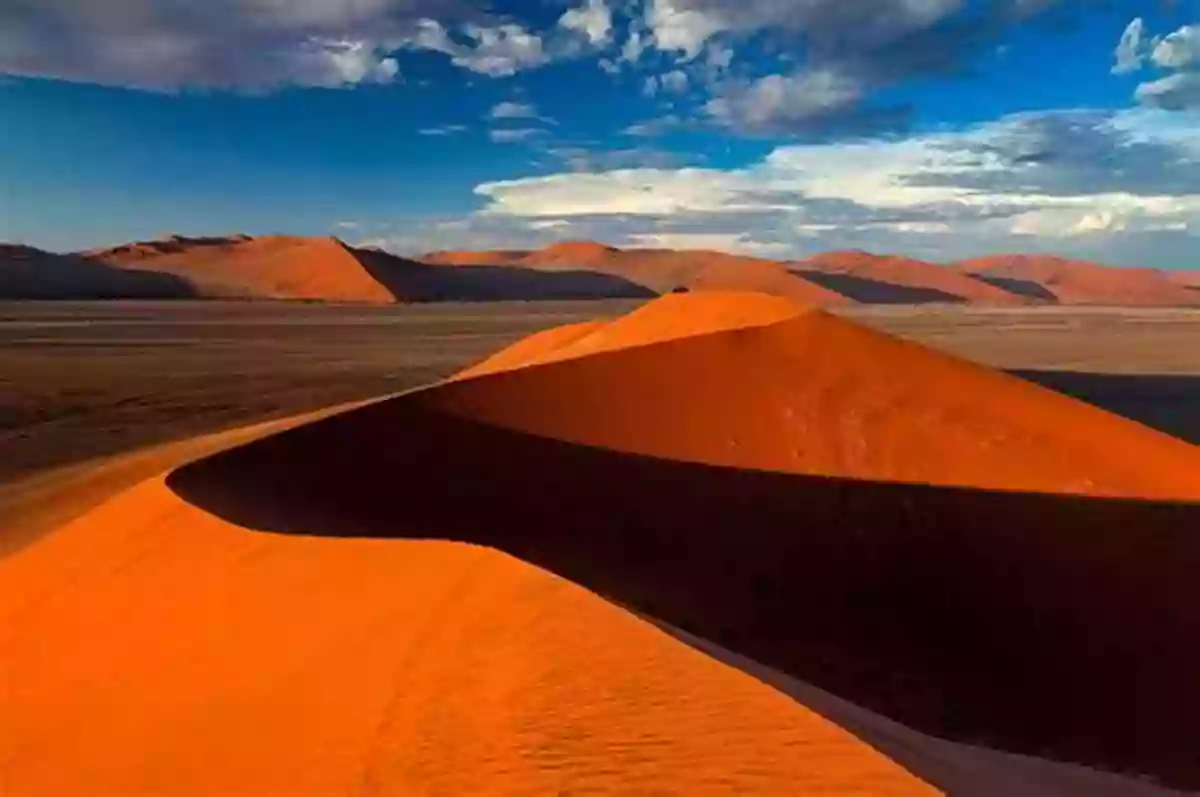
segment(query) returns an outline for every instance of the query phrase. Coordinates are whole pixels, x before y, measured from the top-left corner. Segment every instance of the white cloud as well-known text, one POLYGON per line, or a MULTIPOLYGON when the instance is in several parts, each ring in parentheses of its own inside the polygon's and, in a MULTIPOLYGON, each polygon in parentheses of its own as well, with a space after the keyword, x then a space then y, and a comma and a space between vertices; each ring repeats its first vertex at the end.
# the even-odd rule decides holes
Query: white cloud
POLYGON ((612 12, 603 0, 586 0, 585 5, 578 8, 570 9, 561 16, 558 23, 563 28, 584 35, 592 45, 599 47, 606 46, 610 42, 613 27, 612 12))
MULTIPOLYGON (((1135 91, 1135 99, 1143 105, 1170 111, 1185 111, 1200 108, 1200 24, 1186 25, 1163 37, 1152 40, 1149 58, 1153 65, 1164 70, 1176 70, 1171 74, 1139 84, 1135 91)), ((1141 69, 1145 62, 1142 19, 1138 18, 1130 23, 1117 48, 1117 63, 1113 72, 1129 72, 1141 69)))
POLYGON ((787 256, 789 249, 786 245, 756 241, 746 233, 700 233, 657 232, 631 234, 627 240, 627 245, 634 248, 653 248, 687 250, 710 250, 761 257, 787 256))
POLYGON ((493 142, 506 144, 526 142, 546 134, 545 130, 533 128, 521 128, 517 129, 494 129, 489 132, 489 137, 493 142))
POLYGON ((419 32, 404 42, 406 46, 439 52, 449 56, 454 65, 478 73, 494 77, 510 76, 526 69, 542 66, 551 60, 544 48, 540 37, 515 24, 504 24, 490 27, 468 22, 462 29, 463 35, 473 41, 470 45, 455 42, 441 23, 432 19, 422 19, 419 24, 419 32))
POLYGON ((398 63, 395 59, 382 57, 369 43, 360 41, 356 42, 345 41, 326 44, 324 50, 338 83, 354 85, 365 82, 388 83, 395 79, 399 71, 398 63))
POLYGON ((638 63, 643 53, 650 44, 649 40, 639 31, 635 29, 631 31, 628 38, 622 47, 620 55, 620 61, 632 64, 638 63))
POLYGON ((1139 17, 1132 20, 1125 29, 1114 52, 1115 63, 1111 71, 1115 74, 1121 74, 1135 71, 1141 68, 1143 63, 1143 45, 1144 23, 1143 19, 1139 17))
POLYGON ((779 146, 759 163, 737 170, 644 168, 582 174, 564 174, 483 184, 475 191, 487 200, 482 217, 513 220, 564 219, 580 226, 623 232, 622 240, 650 241, 653 235, 714 235, 747 236, 742 242, 794 251, 818 245, 871 246, 928 255, 942 250, 968 254, 1006 248, 1035 246, 1097 256, 1107 251, 1178 258, 1194 252, 1200 227, 1200 145, 1179 133, 1187 128, 1162 111, 1134 110, 1119 113, 1071 111, 1019 114, 957 132, 843 143, 779 146), (1163 239, 1176 249, 1153 249, 1163 239))
POLYGON ((1178 111, 1190 109, 1200 109, 1200 72, 1179 72, 1157 80, 1143 83, 1136 89, 1135 98, 1145 105, 1172 111, 1178 111))
POLYGON ((720 122, 730 127, 751 132, 774 132, 804 126, 809 123, 840 114, 855 105, 862 98, 863 88, 855 79, 832 70, 820 70, 800 73, 792 76, 770 75, 748 84, 732 84, 725 87, 722 94, 709 102, 706 107, 707 112, 720 122))
POLYGON ((490 113, 490 118, 495 119, 539 119, 540 117, 535 106, 531 104, 505 101, 497 104, 493 107, 490 113))
POLYGON ((688 60, 696 57, 709 39, 716 34, 728 28, 728 23, 717 14, 706 11, 682 7, 674 0, 650 0, 646 10, 646 24, 652 32, 655 46, 661 51, 680 52, 688 60))
POLYGON ((660 118, 633 124, 626 127, 620 132, 625 135, 643 137, 652 137, 660 135, 670 130, 681 126, 683 122, 678 116, 671 114, 660 118))
POLYGON ((1200 23, 1184 26, 1159 40, 1152 51, 1151 58, 1159 67, 1173 69, 1184 69, 1200 65, 1200 23))
POLYGON ((439 137, 450 136, 459 134, 469 131, 468 125, 454 124, 443 125, 443 126, 423 128, 417 130, 419 134, 425 136, 439 137))
POLYGON ((686 92, 688 88, 689 80, 687 74, 680 70, 674 70, 660 76, 660 84, 663 91, 676 94, 686 92))

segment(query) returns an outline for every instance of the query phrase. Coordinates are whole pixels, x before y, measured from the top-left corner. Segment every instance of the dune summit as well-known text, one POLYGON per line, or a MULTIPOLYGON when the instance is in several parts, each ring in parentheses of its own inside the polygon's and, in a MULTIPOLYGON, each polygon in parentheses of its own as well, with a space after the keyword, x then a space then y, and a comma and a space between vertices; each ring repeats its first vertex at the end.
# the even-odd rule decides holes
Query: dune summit
MULTIPOLYGON (((148 481, 0 562, 0 661, 9 687, 0 725, 7 788, 14 794, 374 794, 599 791, 796 794, 1060 794, 1083 774, 1064 760, 1194 788, 1200 785, 1193 740, 1200 736, 1198 528, 1200 455, 1196 448, 1000 373, 888 337, 776 296, 712 293, 665 296, 614 322, 579 324, 538 334, 446 382, 268 434, 148 481), (879 719, 849 728, 684 642, 676 628, 836 695, 879 719), (998 751, 1040 756, 1037 766, 998 751)), ((1119 778, 1113 794, 1152 793, 1119 778)))

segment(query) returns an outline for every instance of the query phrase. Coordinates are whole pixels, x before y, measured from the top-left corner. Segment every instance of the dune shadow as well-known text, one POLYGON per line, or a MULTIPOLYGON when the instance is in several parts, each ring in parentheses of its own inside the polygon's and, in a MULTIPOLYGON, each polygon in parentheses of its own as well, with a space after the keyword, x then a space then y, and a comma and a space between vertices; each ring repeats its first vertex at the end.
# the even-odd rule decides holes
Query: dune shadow
POLYGON ((558 271, 543 271, 515 266, 487 265, 438 266, 404 259, 381 252, 355 249, 354 253, 371 276, 400 300, 412 302, 463 301, 499 301, 510 300, 543 301, 610 298, 619 299, 653 298, 659 295, 655 291, 619 276, 584 270, 558 271))
POLYGON ((1018 296, 1040 301, 1057 302, 1057 295, 1036 281, 977 273, 964 273, 969 277, 983 283, 1000 288, 1018 296))
POLYGON ((751 471, 650 458, 532 436, 445 414, 420 392, 332 417, 186 466, 167 482, 183 499, 246 528, 287 534, 397 538, 439 538, 495 547, 635 609, 925 733, 973 744, 1146 775, 1179 786, 1200 786, 1200 610, 1200 505, 994 492, 751 471))
POLYGON ((146 270, 121 268, 68 255, 42 255, 36 257, 19 247, 10 247, 8 252, 0 252, 0 298, 15 300, 89 300, 112 299, 186 299, 199 297, 198 289, 183 278, 173 274, 146 270))
POLYGON ((792 269, 792 273, 820 286, 840 294, 855 301, 870 304, 962 303, 966 300, 960 296, 936 289, 902 285, 840 273, 835 273, 818 270, 792 269))
POLYGON ((1192 375, 1102 374, 1084 372, 1017 370, 1014 375, 1076 398, 1200 446, 1200 376, 1192 375))

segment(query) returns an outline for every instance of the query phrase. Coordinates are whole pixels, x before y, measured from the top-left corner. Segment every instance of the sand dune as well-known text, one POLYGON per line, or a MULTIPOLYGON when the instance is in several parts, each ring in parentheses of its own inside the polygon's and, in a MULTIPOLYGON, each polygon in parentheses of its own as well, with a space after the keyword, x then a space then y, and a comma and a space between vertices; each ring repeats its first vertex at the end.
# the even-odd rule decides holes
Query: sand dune
POLYGON ((592 242, 581 241, 556 244, 534 252, 435 253, 421 258, 432 263, 462 265, 475 261, 486 263, 506 262, 514 266, 552 272, 567 269, 581 269, 620 277, 659 293, 668 293, 675 290, 712 291, 732 290, 759 291, 792 298, 803 302, 831 306, 852 303, 846 296, 821 287, 799 275, 780 262, 710 251, 651 249, 619 249, 592 242))
POLYGON ((196 292, 189 283, 172 275, 96 265, 72 256, 53 254, 25 246, 0 244, 0 299, 36 300, 55 299, 164 298, 184 298, 194 296, 196 292))
POLYGON ((222 298, 298 299, 379 304, 443 301, 544 300, 594 298, 648 298, 655 293, 616 276, 583 271, 548 274, 535 270, 494 263, 467 264, 448 269, 403 258, 375 249, 351 247, 334 238, 300 238, 276 236, 257 238, 238 236, 230 238, 185 239, 180 237, 85 253, 94 262, 166 274, 187 282, 198 296, 222 298))
POLYGON ((1157 269, 1108 267, 1094 263, 1046 255, 999 255, 960 262, 954 267, 1005 289, 1037 298, 1050 299, 1065 304, 1095 304, 1161 306, 1177 306, 1200 305, 1200 297, 1178 281, 1181 277, 1157 269))
POLYGON ((395 301, 393 294, 373 277, 349 249, 334 238, 317 239, 270 236, 261 238, 197 239, 172 238, 167 241, 137 244, 112 250, 87 253, 89 258, 101 263, 174 275, 189 282, 199 294, 212 297, 238 297, 284 299, 306 299, 384 304, 395 301))
POLYGON ((679 291, 751 291, 769 293, 817 306, 945 302, 1003 306, 1037 303, 1179 306, 1200 305, 1200 295, 1188 274, 1145 269, 1123 269, 1047 256, 1002 255, 945 266, 902 257, 854 251, 824 253, 796 263, 700 250, 620 249, 588 241, 562 242, 540 250, 440 251, 411 260, 369 247, 354 248, 337 239, 234 235, 226 237, 189 238, 177 236, 64 256, 37 253, 24 247, 6 246, 0 278, 0 298, 255 298, 386 304, 416 302, 644 298, 679 291))
POLYGON ((811 281, 865 303, 903 303, 948 302, 996 305, 1025 304, 1026 297, 944 266, 903 257, 879 255, 859 251, 826 252, 799 262, 792 266, 811 281))
POLYGON ((1200 735, 1197 585, 1200 450, 1032 385, 772 296, 696 293, 664 297, 619 320, 540 333, 453 381, 353 409, 213 455, 135 488, 0 562, 0 657, 9 689, 0 735, 10 793, 339 794, 624 792, 919 795, 949 788, 938 771, 983 779, 1002 757, 980 763, 950 744, 926 751, 938 766, 901 765, 805 706, 618 607, 628 607, 917 730, 912 744, 935 745, 926 735, 1200 786, 1191 740, 1200 735))

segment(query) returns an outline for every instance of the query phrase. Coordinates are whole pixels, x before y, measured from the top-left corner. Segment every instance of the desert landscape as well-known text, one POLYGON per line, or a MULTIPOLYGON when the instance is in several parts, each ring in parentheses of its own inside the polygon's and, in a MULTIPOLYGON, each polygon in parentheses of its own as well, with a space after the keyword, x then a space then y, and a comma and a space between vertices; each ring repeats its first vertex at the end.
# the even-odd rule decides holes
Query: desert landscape
POLYGON ((0 797, 792 797, 1181 797, 1200 794, 1200 3, 1061 0, 0 0, 0 797))
POLYGON ((679 793, 1166 795, 1200 788, 1192 740, 1200 730, 1194 580, 1200 483, 1200 310, 1165 306, 1080 306, 1056 301, 800 302, 791 283, 776 291, 731 291, 692 282, 687 291, 650 289, 644 298, 452 302, 211 300, 0 302, 3 474, 0 491, 0 623, 4 660, 3 783, 8 793, 679 793))

